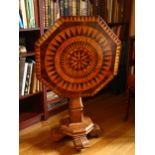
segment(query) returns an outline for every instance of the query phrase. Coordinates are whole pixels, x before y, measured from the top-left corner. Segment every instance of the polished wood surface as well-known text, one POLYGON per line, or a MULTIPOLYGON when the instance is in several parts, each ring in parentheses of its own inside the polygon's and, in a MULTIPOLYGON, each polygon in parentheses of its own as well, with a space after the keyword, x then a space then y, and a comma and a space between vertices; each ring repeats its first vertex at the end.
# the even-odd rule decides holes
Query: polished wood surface
POLYGON ((77 150, 83 149, 89 146, 89 142, 87 138, 87 134, 98 136, 101 132, 99 126, 94 124, 92 120, 88 117, 83 117, 83 110, 82 101, 81 97, 86 96, 92 96, 96 94, 102 88, 113 79, 113 77, 117 74, 120 56, 121 42, 102 18, 98 16, 68 16, 66 17, 60 17, 60 19, 56 21, 54 25, 46 31, 44 35, 39 38, 35 45, 36 66, 36 70, 37 78, 50 88, 57 94, 61 97, 66 97, 70 98, 69 105, 69 118, 63 118, 60 123, 60 127, 52 132, 52 137, 57 141, 64 137, 65 134, 73 138, 74 145, 77 150))
POLYGON ((98 16, 65 16, 67 17, 62 17, 51 27, 36 41, 35 46, 36 66, 36 70, 37 78, 40 80, 59 96, 73 98, 87 96, 93 96, 102 88, 113 79, 113 77, 117 74, 120 57, 121 42, 102 18, 98 16))
POLYGON ((19 149, 20 155, 74 155, 72 154, 89 155, 134 155, 135 148, 134 141, 134 125, 133 106, 129 116, 129 120, 126 122, 123 121, 126 109, 127 96, 123 95, 119 95, 115 96, 111 94, 107 93, 105 94, 96 96, 83 103, 85 108, 84 113, 89 116, 91 116, 92 120, 98 123, 103 131, 102 137, 96 138, 91 138, 89 139, 91 147, 83 150, 79 153, 73 148, 73 144, 69 137, 67 137, 59 142, 55 143, 50 137, 51 128, 52 129, 58 126, 58 121, 66 115, 69 111, 64 111, 56 115, 51 117, 46 121, 41 122, 20 131, 20 145, 19 143, 20 151, 19 149))

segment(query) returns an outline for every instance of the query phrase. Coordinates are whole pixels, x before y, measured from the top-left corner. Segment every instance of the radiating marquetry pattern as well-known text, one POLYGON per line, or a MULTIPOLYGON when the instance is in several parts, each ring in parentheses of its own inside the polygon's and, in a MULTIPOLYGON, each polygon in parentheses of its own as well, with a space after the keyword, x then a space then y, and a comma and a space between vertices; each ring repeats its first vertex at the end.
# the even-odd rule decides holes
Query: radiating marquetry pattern
POLYGON ((109 82, 117 72, 119 62, 120 48, 120 41, 100 17, 62 17, 57 21, 55 25, 48 30, 36 43, 36 53, 37 75, 39 79, 40 79, 54 91, 60 96, 75 97, 87 96, 91 96, 98 92, 101 88, 109 82))

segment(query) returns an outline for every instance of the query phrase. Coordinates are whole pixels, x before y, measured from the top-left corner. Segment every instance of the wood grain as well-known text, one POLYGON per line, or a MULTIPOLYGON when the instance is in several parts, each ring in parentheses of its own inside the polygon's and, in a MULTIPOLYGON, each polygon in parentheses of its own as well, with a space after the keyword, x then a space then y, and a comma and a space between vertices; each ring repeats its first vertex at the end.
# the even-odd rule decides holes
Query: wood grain
POLYGON ((103 131, 103 135, 98 138, 89 138, 90 143, 91 147, 81 151, 80 153, 77 153, 75 149, 73 148, 73 144, 69 137, 66 138, 59 142, 54 143, 50 137, 50 133, 51 129, 52 129, 58 125, 58 121, 66 115, 67 111, 64 111, 50 118, 46 121, 41 122, 20 131, 20 141, 19 148, 20 155, 73 155, 71 154, 90 155, 134 155, 135 148, 134 139, 134 124, 133 107, 133 103, 132 106, 128 122, 123 121, 125 114, 126 105, 127 101, 127 96, 123 95, 114 96, 114 95, 107 93, 107 94, 95 96, 86 102, 84 102, 85 110, 85 114, 92 117, 91 118, 99 124, 103 131))
POLYGON ((101 17, 93 16, 68 16, 66 17, 62 17, 48 30, 38 40, 35 44, 36 68, 37 77, 46 85, 50 88, 57 94, 62 97, 69 97, 71 98, 87 96, 93 96, 111 80, 117 74, 120 56, 121 45, 121 41, 119 39, 101 17))

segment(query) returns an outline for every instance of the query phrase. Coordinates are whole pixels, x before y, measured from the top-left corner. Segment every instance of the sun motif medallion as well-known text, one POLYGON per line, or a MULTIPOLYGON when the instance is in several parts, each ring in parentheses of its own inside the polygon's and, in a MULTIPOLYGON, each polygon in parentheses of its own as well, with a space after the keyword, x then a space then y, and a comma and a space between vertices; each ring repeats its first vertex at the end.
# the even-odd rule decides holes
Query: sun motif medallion
POLYGON ((35 47, 36 53, 37 73, 37 77, 60 96, 68 97, 91 96, 98 92, 101 88, 105 86, 117 73, 121 45, 120 41, 117 37, 100 17, 83 17, 85 16, 78 17, 62 17, 43 35, 41 39, 38 40, 35 47))

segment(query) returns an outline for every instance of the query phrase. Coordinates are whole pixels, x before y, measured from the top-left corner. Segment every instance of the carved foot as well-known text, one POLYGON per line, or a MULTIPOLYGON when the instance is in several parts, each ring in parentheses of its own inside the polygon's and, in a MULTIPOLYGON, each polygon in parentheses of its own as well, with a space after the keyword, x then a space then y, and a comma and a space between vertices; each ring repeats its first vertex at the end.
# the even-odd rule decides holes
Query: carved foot
POLYGON ((74 136, 73 138, 73 142, 75 147, 77 151, 80 151, 82 149, 87 148, 91 145, 90 144, 86 136, 85 135, 81 135, 79 136, 74 136))
POLYGON ((61 132, 59 128, 54 128, 56 129, 52 129, 51 134, 51 136, 52 140, 56 142, 60 140, 66 136, 67 135, 65 135, 61 132))
POLYGON ((100 125, 94 124, 94 128, 89 134, 90 137, 98 137, 102 135, 102 131, 99 126, 100 125))

